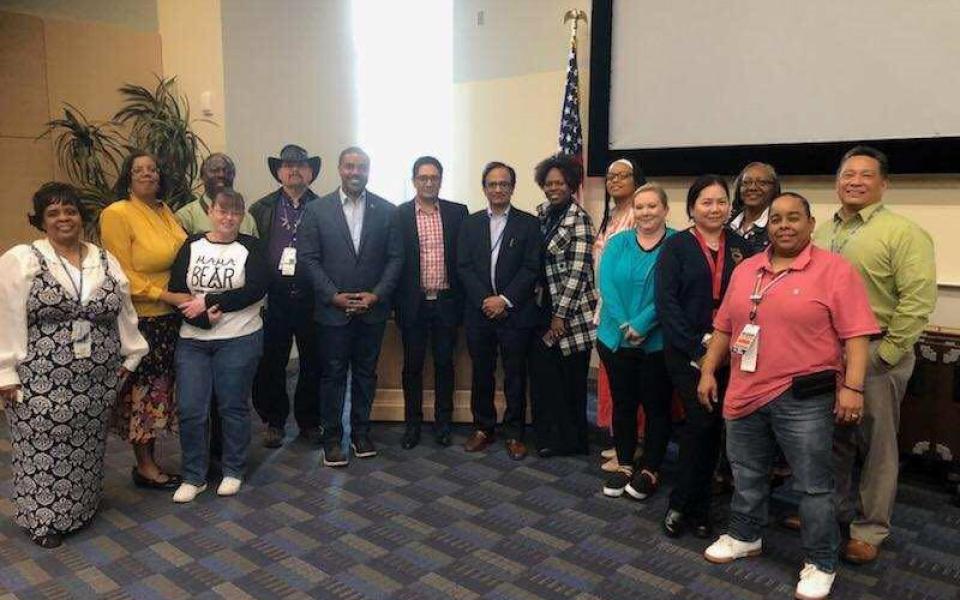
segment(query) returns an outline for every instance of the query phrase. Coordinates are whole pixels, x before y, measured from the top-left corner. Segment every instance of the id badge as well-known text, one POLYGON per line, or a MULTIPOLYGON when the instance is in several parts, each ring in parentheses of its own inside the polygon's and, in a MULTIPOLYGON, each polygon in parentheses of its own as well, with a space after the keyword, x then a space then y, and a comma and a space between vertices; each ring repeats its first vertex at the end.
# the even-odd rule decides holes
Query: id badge
POLYGON ((756 368, 759 340, 760 327, 752 323, 747 323, 744 327, 731 349, 732 352, 741 355, 740 370, 747 372, 754 372, 756 368))
POLYGON ((74 320, 72 330, 72 337, 74 357, 80 359, 90 358, 92 353, 91 332, 91 325, 89 321, 83 320, 74 320))
POLYGON ((282 252, 279 268, 283 276, 294 276, 295 274, 297 260, 296 256, 297 252, 295 247, 285 247, 282 252))

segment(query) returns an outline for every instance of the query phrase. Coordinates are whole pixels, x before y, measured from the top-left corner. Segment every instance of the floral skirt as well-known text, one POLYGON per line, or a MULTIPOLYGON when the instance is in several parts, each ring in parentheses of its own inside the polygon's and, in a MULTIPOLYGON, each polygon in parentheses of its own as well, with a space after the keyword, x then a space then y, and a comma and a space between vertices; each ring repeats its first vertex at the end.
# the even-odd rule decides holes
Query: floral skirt
POLYGON ((174 399, 175 380, 174 354, 180 326, 180 316, 175 314, 156 317, 139 317, 139 329, 149 345, 149 352, 142 360, 137 370, 130 376, 119 397, 113 419, 113 429, 123 439, 132 443, 145 444, 165 432, 176 433, 178 428, 178 414, 174 399))

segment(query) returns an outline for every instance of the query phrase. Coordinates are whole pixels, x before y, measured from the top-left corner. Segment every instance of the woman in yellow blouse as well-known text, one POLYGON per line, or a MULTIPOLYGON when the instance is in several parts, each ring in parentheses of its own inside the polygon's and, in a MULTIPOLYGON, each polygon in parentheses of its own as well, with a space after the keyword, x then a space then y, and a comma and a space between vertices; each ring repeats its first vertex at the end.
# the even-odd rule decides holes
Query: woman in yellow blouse
POLYGON ((177 413, 174 403, 174 353, 180 320, 176 306, 192 298, 188 295, 167 292, 169 270, 186 235, 171 210, 163 201, 166 190, 165 180, 154 156, 136 150, 124 160, 115 190, 118 200, 101 212, 100 229, 103 246, 116 257, 130 283, 130 292, 139 320, 139 329, 149 344, 149 352, 122 392, 115 411, 114 427, 118 435, 132 443, 137 464, 132 470, 133 483, 141 487, 160 489, 175 489, 181 481, 179 476, 163 472, 154 460, 154 440, 160 433, 176 431, 177 413))

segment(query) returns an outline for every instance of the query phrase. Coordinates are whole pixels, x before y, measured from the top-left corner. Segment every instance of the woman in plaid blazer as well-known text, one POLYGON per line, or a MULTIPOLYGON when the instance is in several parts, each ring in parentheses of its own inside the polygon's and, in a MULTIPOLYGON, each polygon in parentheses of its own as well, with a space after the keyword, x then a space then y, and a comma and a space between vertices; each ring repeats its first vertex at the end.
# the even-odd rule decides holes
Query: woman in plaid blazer
POLYGON ((547 199, 537 210, 543 236, 543 263, 537 297, 541 313, 541 325, 537 328, 530 361, 531 383, 535 431, 539 456, 546 456, 588 453, 588 428, 586 414, 587 377, 595 333, 593 315, 597 300, 594 278, 592 251, 594 232, 590 217, 574 198, 575 191, 579 189, 583 175, 582 167, 570 156, 556 155, 543 160, 535 169, 535 178, 547 199))

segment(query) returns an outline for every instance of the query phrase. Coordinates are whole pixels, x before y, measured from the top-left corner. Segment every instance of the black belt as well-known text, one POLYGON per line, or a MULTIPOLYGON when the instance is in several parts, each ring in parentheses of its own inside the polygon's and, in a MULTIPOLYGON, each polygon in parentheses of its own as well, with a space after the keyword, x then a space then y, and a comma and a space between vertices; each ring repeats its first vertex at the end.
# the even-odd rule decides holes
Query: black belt
POLYGON ((427 298, 425 292, 421 289, 421 298, 425 301, 429 302, 444 299, 449 299, 455 296, 453 290, 449 289, 439 290, 437 292, 436 298, 427 298))
POLYGON ((885 331, 881 331, 880 333, 872 334, 869 336, 869 340, 872 341, 880 340, 882 339, 886 336, 887 332, 885 331))

